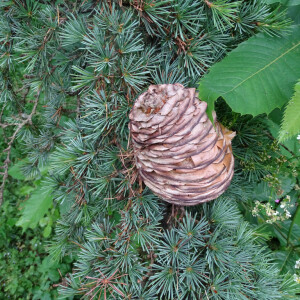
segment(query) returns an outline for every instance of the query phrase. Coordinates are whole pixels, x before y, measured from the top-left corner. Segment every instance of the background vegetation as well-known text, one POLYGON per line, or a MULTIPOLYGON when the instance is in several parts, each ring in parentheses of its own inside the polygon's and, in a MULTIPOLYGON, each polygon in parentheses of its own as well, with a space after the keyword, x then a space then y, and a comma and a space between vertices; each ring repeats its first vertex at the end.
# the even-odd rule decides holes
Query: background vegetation
POLYGON ((299 17, 300 5, 294 0, 236 1, 137 0, 121 1, 12 1, 0 0, 0 76, 1 184, 0 188, 1 218, 1 297, 17 299, 56 299, 59 281, 61 297, 113 299, 197 299, 199 293, 210 299, 282 299, 299 297, 300 267, 299 157, 298 122, 299 93, 298 89, 300 40, 299 17), (188 209, 173 207, 161 201, 139 182, 129 138, 128 114, 136 97, 151 84, 176 83, 198 88, 201 99, 209 103, 209 113, 214 107, 222 124, 238 133, 232 144, 236 161, 234 180, 225 195, 209 204, 188 209))

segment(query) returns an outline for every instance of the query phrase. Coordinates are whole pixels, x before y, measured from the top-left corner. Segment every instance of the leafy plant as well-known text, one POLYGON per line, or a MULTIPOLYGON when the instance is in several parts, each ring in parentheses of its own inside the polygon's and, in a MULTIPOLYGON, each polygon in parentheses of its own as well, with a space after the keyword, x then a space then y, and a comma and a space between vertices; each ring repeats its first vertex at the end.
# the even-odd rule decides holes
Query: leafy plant
POLYGON ((299 133, 300 123, 300 81, 297 82, 294 88, 295 92, 293 96, 288 103, 284 113, 281 129, 279 136, 279 141, 283 141, 298 134, 299 133))
POLYGON ((28 227, 35 228, 48 210, 52 204, 51 190, 47 189, 45 193, 45 183, 43 183, 38 186, 38 188, 34 190, 29 199, 27 199, 24 205, 22 216, 15 225, 22 227, 24 232, 28 227))
POLYGON ((71 265, 72 259, 66 257, 60 262, 53 262, 48 255, 45 246, 47 241, 45 237, 50 238, 50 232, 48 234, 39 227, 33 229, 27 229, 24 233, 16 224, 20 217, 20 207, 32 189, 35 189, 30 185, 23 185, 24 181, 17 182, 11 179, 5 190, 5 195, 10 200, 5 202, 0 209, 0 281, 1 285, 0 290, 0 299, 56 299, 58 295, 55 284, 58 284, 62 276, 71 270, 71 265))
MULTIPOLYGON (((57 299, 58 295, 55 284, 58 284, 64 274, 71 271, 72 258, 66 257, 60 262, 55 262, 51 260, 46 249, 46 245, 51 237, 52 230, 55 221, 60 215, 58 208, 53 206, 52 196, 47 198, 49 203, 45 206, 41 205, 43 201, 41 189, 42 184, 39 176, 30 179, 25 176, 22 169, 27 164, 29 159, 24 157, 26 154, 22 143, 14 142, 9 149, 10 154, 9 159, 13 161, 13 166, 7 169, 7 178, 9 179, 5 187, 2 180, 3 194, 6 200, 0 208, 0 299, 57 299), (22 231, 17 225, 19 223, 24 226, 22 231)), ((14 132, 9 128, 5 126, 0 128, 0 162, 3 163, 7 157, 7 147, 8 137, 14 132)), ((8 118, 11 116, 9 111, 2 110, 1 117, 8 118)))
MULTIPOLYGON (((219 97, 223 97, 234 111, 244 114, 251 114, 254 116, 264 113, 268 114, 277 107, 280 108, 287 103, 292 94, 292 88, 299 77, 299 66, 297 66, 297 59, 300 49, 300 32, 299 21, 293 12, 296 4, 292 1, 283 1, 284 5, 288 8, 288 13, 293 19, 295 23, 291 28, 291 33, 282 37, 271 37, 264 34, 259 34, 240 44, 238 48, 233 51, 221 62, 213 66, 208 74, 200 81, 199 90, 199 94, 202 99, 208 102, 208 112, 210 115, 214 108, 214 103, 219 97)), ((286 117, 283 123, 285 127, 289 126, 293 132, 288 135, 283 127, 280 134, 281 141, 297 134, 297 128, 291 128, 297 119, 297 115, 291 115, 292 119, 289 119, 289 125, 286 117)), ((270 3, 281 2, 279 1, 268 1, 270 3)), ((291 114, 290 110, 285 114, 291 114)))
POLYGON ((297 152, 299 148, 296 138, 281 144, 272 136, 278 136, 279 126, 271 120, 277 121, 275 117, 278 112, 278 119, 281 120, 281 114, 279 110, 268 117, 263 115, 253 118, 248 115, 241 115, 231 111, 224 101, 217 101, 216 109, 222 123, 236 132, 236 136, 232 143, 236 161, 235 174, 232 184, 227 191, 227 195, 237 200, 246 220, 257 226, 258 234, 265 236, 276 258, 280 270, 284 275, 288 272, 293 274, 297 271, 294 266, 300 254, 298 246, 299 242, 298 228, 299 222, 299 175, 300 167, 297 152))
POLYGON ((300 69, 298 57, 300 52, 300 31, 299 26, 295 26, 289 35, 282 37, 269 37, 263 34, 258 35, 253 37, 239 45, 237 49, 233 50, 224 60, 216 64, 211 68, 209 73, 200 81, 199 92, 200 98, 208 102, 209 106, 209 112, 213 110, 215 101, 219 97, 223 97, 233 111, 245 114, 251 114, 254 116, 264 113, 269 113, 277 107, 281 108, 288 100, 292 94, 292 88, 300 75, 300 69))

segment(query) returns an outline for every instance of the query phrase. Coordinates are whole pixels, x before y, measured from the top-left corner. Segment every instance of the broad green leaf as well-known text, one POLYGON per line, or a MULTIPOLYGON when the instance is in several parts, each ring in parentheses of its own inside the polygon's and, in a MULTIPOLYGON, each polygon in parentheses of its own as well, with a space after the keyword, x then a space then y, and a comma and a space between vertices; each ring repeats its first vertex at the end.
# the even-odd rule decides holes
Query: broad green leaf
POLYGON ((199 90, 199 97, 208 103, 208 115, 214 109, 214 101, 219 97, 223 97, 233 110, 242 114, 248 114, 257 115, 263 113, 270 113, 275 107, 282 107, 292 95, 293 91, 293 87, 300 75, 300 26, 293 26, 291 34, 284 37, 271 37, 261 33, 242 43, 224 59, 213 66, 208 74, 200 81, 199 90))
POLYGON ((300 134, 300 79, 294 88, 295 92, 293 96, 288 103, 284 113, 283 121, 281 127, 281 129, 279 135, 279 142, 284 141, 298 134, 300 134))
POLYGON ((18 226, 23 227, 23 232, 28 228, 35 228, 38 224, 41 218, 43 218, 46 213, 51 206, 53 199, 51 195, 51 190, 47 186, 47 182, 42 182, 32 194, 29 199, 25 202, 21 216, 16 224, 18 226))
POLYGON ((24 185, 26 186, 22 186, 19 190, 19 193, 21 196, 26 195, 28 195, 35 190, 35 187, 28 185, 24 185))
POLYGON ((48 225, 47 225, 44 230, 43 232, 43 236, 46 238, 50 236, 52 229, 52 227, 48 225))
POLYGON ((22 180, 26 179, 22 171, 22 166, 27 162, 24 160, 20 160, 20 161, 16 163, 11 167, 9 168, 8 173, 9 175, 15 179, 22 180))
POLYGON ((299 0, 263 0, 265 3, 270 4, 275 4, 273 3, 281 4, 287 6, 294 6, 299 5, 299 0))
POLYGON ((275 261, 278 265, 280 271, 281 269, 281 273, 286 274, 284 273, 290 272, 293 274, 295 270, 294 265, 295 267, 295 262, 299 257, 299 253, 295 252, 297 251, 289 250, 284 250, 280 251, 277 251, 273 252, 275 259, 275 261))
MULTIPOLYGON (((300 24, 300 3, 299 1, 297 5, 288 7, 287 14, 288 17, 292 19, 294 24, 300 24)), ((299 0, 294 0, 297 1, 299 0)))
MULTIPOLYGON (((295 214, 293 218, 295 219, 295 225, 296 223, 299 227, 300 225, 300 209, 298 209, 295 214)), ((300 203, 297 204, 300 205, 300 203)))
MULTIPOLYGON (((281 244, 281 245, 285 247, 287 243, 287 239, 289 232, 290 227, 292 222, 291 220, 285 220, 287 221, 277 223, 276 226, 273 223, 274 228, 274 232, 279 240, 281 244)), ((294 224, 292 228, 292 229, 289 242, 293 245, 299 245, 300 243, 300 226, 299 226, 296 224, 294 224)))

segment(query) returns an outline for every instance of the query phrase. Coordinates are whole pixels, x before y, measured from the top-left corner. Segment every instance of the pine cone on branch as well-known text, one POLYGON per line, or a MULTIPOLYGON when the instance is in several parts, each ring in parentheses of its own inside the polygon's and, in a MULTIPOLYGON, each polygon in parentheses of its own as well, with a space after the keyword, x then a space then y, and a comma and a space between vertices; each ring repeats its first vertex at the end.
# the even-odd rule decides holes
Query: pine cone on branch
POLYGON ((136 165, 145 184, 156 194, 165 201, 175 204, 189 206, 215 199, 227 189, 233 176, 234 168, 234 158, 232 152, 231 141, 235 135, 235 132, 230 131, 217 122, 215 112, 213 116, 215 127, 206 114, 207 103, 198 99, 194 88, 185 88, 180 84, 175 84, 151 85, 147 91, 138 97, 130 114, 130 121, 129 126, 133 143, 136 165))

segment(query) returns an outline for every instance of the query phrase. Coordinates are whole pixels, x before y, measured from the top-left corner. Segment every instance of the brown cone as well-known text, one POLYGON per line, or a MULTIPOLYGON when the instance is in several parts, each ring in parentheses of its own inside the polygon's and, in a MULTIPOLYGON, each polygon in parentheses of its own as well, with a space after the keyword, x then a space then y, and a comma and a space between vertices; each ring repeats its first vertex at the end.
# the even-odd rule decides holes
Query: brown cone
POLYGON ((130 121, 129 126, 133 143, 137 168, 145 184, 156 194, 164 200, 173 204, 189 206, 213 200, 223 193, 229 185, 234 171, 234 160, 231 145, 231 141, 236 132, 229 131, 216 121, 215 112, 213 115, 215 128, 206 115, 207 104, 198 99, 194 88, 185 88, 179 83, 173 84, 151 85, 147 91, 138 97, 130 114, 130 121))

